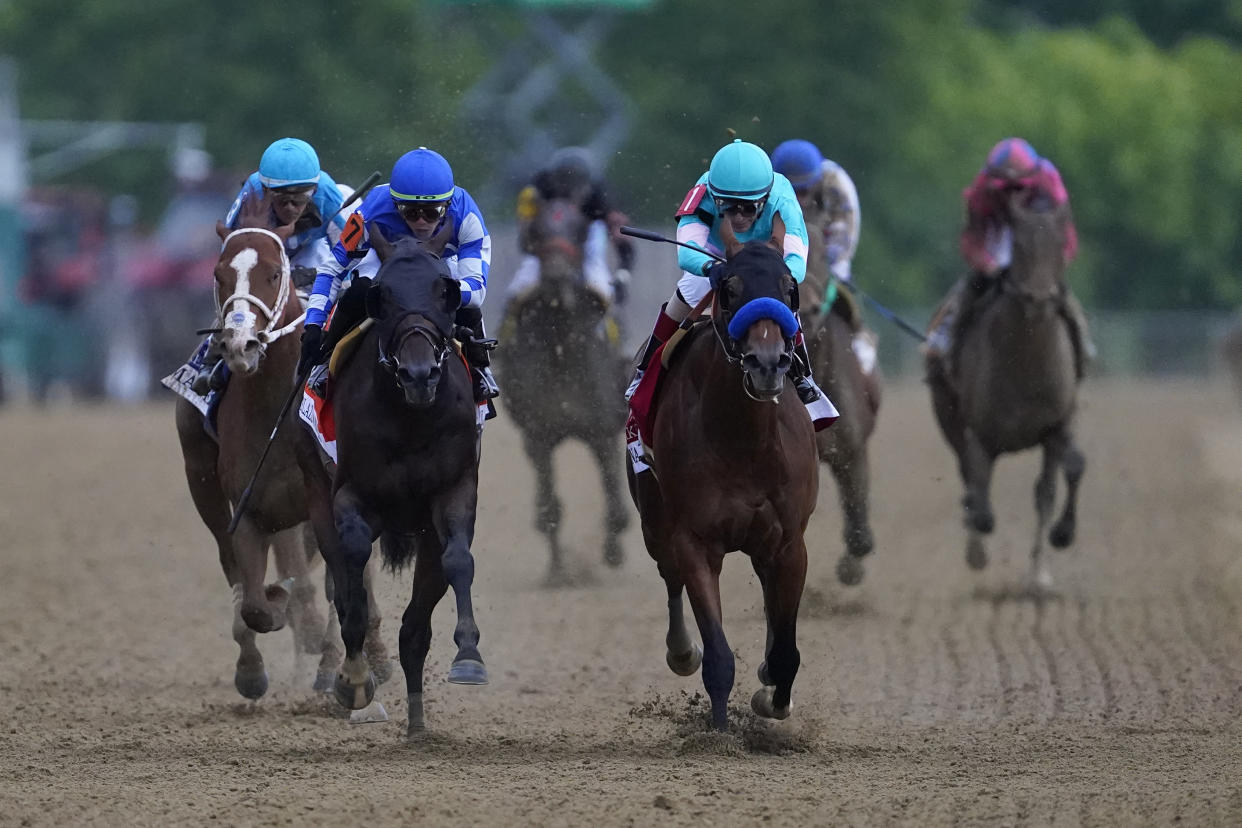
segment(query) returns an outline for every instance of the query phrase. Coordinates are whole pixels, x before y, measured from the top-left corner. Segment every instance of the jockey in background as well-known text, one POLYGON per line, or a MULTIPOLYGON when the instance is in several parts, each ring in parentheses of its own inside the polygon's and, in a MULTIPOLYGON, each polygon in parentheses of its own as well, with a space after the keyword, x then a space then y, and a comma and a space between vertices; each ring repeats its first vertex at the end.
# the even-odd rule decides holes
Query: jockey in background
POLYGON ((585 285, 600 297, 605 307, 624 301, 634 260, 634 248, 628 238, 620 234, 619 229, 629 222, 627 216, 614 208, 610 200, 607 181, 596 175, 589 151, 579 147, 565 147, 553 154, 546 166, 538 171, 518 196, 517 211, 519 245, 524 254, 506 291, 506 301, 519 300, 528 295, 540 280, 540 260, 533 254, 530 230, 533 220, 546 202, 556 199, 563 199, 574 203, 591 223, 584 249, 583 274, 585 285), (610 240, 616 251, 619 267, 615 274, 611 272, 608 261, 608 245, 610 240))
POLYGON ((850 283, 852 260, 858 245, 861 219, 858 195, 852 179, 840 165, 824 157, 816 145, 803 139, 790 139, 778 145, 772 155, 774 169, 788 178, 794 189, 807 226, 810 243, 808 257, 808 278, 802 288, 814 290, 819 312, 826 312, 838 300, 853 331, 852 348, 865 373, 870 373, 876 362, 875 334, 864 328, 861 311, 852 293, 838 291, 828 275, 841 282, 850 283))
MULTIPOLYGON (((1068 194, 1059 173, 1051 161, 1040 157, 1028 142, 1020 138, 1008 138, 997 143, 989 153, 986 164, 963 194, 968 218, 960 240, 961 252, 972 272, 957 282, 946 296, 933 320, 925 347, 928 356, 942 363, 950 356, 961 329, 968 322, 976 301, 998 282, 1012 262, 1012 232, 1007 207, 1008 197, 1016 192, 1022 194, 1027 204, 1043 201, 1052 207, 1068 206, 1068 194)), ((1085 315, 1080 304, 1067 289, 1062 308, 1081 364, 1094 358, 1095 348, 1089 337, 1085 315)), ((1066 224, 1062 255, 1067 265, 1075 258, 1078 243, 1076 229, 1071 217, 1066 224)))
POLYGON ((450 165, 441 155, 422 146, 401 156, 395 163, 389 183, 376 186, 347 221, 340 238, 320 266, 310 301, 303 333, 299 376, 319 359, 328 314, 346 282, 355 281, 332 320, 345 331, 365 318, 364 293, 379 269, 379 259, 371 244, 369 224, 376 224, 390 242, 411 236, 424 243, 449 223, 453 231, 442 255, 459 284, 462 304, 456 313, 456 323, 469 329, 473 335, 462 344, 473 375, 475 402, 482 403, 499 395, 499 389, 491 373, 489 351, 483 326, 482 311, 491 259, 491 240, 478 207, 466 190, 455 185, 450 165))
MULTIPOLYGON (((720 234, 721 222, 728 221, 739 243, 772 238, 774 217, 779 215, 786 228, 782 241, 785 263, 797 283, 805 278, 808 240, 802 214, 791 183, 782 175, 775 173, 767 153, 756 145, 736 139, 716 152, 708 169, 685 196, 676 213, 678 220, 677 240, 722 255, 724 247, 720 234)), ((627 400, 633 395, 656 349, 666 341, 720 277, 723 267, 707 254, 678 246, 678 263, 683 272, 676 290, 661 309, 653 331, 640 356, 634 376, 626 393, 627 400)), ((829 402, 810 376, 810 362, 800 328, 795 338, 794 355, 789 372, 800 399, 809 408, 813 421, 836 415, 829 402)))
MULTIPOLYGON (((224 219, 225 226, 234 231, 244 201, 270 195, 274 225, 279 226, 294 224, 294 232, 285 242, 295 284, 307 287, 328 247, 338 239, 346 218, 338 214, 346 196, 330 175, 321 170, 318 155, 310 144, 300 139, 286 137, 273 142, 262 154, 258 170, 247 178, 224 219)), ((208 347, 200 352, 204 366, 191 386, 200 395, 222 388, 227 380, 227 367, 208 347)))

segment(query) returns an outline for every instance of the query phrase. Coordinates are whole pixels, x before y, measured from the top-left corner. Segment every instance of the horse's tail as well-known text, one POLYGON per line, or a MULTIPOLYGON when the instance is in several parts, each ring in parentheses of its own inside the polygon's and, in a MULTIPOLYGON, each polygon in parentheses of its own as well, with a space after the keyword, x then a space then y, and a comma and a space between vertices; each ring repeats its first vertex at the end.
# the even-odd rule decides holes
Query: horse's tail
POLYGON ((402 570, 412 562, 417 555, 420 538, 416 535, 402 535, 384 531, 380 536, 380 546, 385 566, 394 572, 402 570))

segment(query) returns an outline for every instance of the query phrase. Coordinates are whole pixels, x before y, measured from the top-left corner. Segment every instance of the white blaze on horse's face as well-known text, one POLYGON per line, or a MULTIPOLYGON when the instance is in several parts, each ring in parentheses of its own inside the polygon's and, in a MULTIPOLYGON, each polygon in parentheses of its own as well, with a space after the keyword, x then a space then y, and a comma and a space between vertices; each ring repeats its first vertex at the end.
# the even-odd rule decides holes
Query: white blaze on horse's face
POLYGON ((250 274, 259 261, 258 254, 254 248, 248 247, 239 251, 228 264, 236 274, 231 308, 225 310, 222 327, 222 343, 225 359, 233 373, 252 374, 257 368, 262 349, 256 330, 257 317, 247 297, 251 295, 250 274))

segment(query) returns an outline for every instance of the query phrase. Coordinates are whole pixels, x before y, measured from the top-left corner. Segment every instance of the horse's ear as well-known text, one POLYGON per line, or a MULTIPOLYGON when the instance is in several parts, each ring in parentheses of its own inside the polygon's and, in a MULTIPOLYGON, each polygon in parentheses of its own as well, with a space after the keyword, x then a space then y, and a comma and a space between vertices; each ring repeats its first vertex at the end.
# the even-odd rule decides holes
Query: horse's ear
POLYGON ((249 227, 270 228, 272 217, 271 193, 265 187, 259 191, 248 191, 243 198, 237 219, 235 223, 237 227, 249 227))
POLYGON ((442 256, 443 251, 455 233, 455 226, 451 217, 446 217, 442 229, 431 238, 422 244, 425 250, 438 256, 442 256))
POLYGON ((372 221, 367 226, 369 239, 372 249, 374 249, 381 263, 387 260, 392 253, 394 246, 383 233, 378 223, 372 221))
POLYGON ((295 222, 288 223, 290 224, 272 228, 272 232, 279 237, 282 241, 286 241, 293 235, 295 228, 295 222))
POLYGON ((727 215, 720 218, 720 233, 722 241, 724 242, 726 258, 731 258, 744 246, 738 240, 733 230, 731 222, 727 215))
POLYGON ((777 252, 783 255, 784 251, 784 241, 787 231, 785 223, 779 212, 776 212, 773 217, 772 228, 772 235, 768 242, 777 252))
POLYGON ((382 320, 386 313, 389 295, 389 287, 381 282, 377 282, 367 289, 364 302, 367 315, 371 319, 382 320))
POLYGON ((231 231, 229 229, 223 222, 218 220, 216 223, 216 232, 222 242, 227 238, 231 231))

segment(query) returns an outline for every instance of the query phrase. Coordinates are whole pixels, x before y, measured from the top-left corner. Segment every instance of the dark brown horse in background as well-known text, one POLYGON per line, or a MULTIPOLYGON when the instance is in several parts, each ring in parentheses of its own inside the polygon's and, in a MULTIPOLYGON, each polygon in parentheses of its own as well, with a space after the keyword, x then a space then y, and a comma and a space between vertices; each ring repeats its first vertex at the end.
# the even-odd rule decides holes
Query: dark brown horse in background
POLYGON ((956 455, 966 491, 963 501, 968 532, 967 561, 974 569, 985 567, 987 558, 983 537, 994 529, 995 519, 989 493, 993 465, 998 455, 1043 446, 1043 466, 1035 486, 1035 505, 1038 519, 1031 559, 1032 584, 1040 589, 1051 585, 1052 578, 1043 557, 1043 533, 1054 506, 1057 470, 1064 472, 1068 490, 1063 512, 1049 532, 1049 541, 1055 548, 1066 548, 1074 539, 1078 487, 1085 468, 1085 458, 1074 442, 1073 423, 1079 381, 1075 348, 1062 306, 1069 292, 1064 280, 1063 239, 1069 211, 1046 204, 1024 205, 1017 194, 1009 199, 1014 254, 1010 268, 1000 277, 989 296, 977 298, 972 320, 962 320, 945 374, 942 363, 928 363, 933 405, 940 427, 956 455))
POLYGON ((450 585, 456 597, 457 623, 453 638, 459 647, 447 680, 459 684, 487 684, 487 673, 478 649, 479 631, 474 619, 470 591, 475 572, 471 548, 475 526, 480 436, 470 374, 452 338, 461 289, 439 256, 452 226, 422 247, 410 237, 391 246, 373 224, 369 235, 382 264, 374 285, 365 290, 365 306, 371 325, 359 335, 356 351, 333 378, 338 460, 331 478, 322 462, 313 436, 303 428, 297 451, 306 476, 312 523, 334 584, 345 657, 334 687, 337 699, 347 708, 360 709, 370 704, 377 684, 362 651, 371 608, 364 571, 377 537, 386 562, 395 569, 414 561, 413 590, 400 631, 400 657, 407 684, 410 736, 424 730, 423 670, 430 643, 432 612, 450 585))
POLYGON ((584 247, 590 223, 577 206, 566 200, 551 200, 542 206, 529 231, 541 268, 541 280, 532 293, 512 303, 501 335, 506 345, 498 354, 509 412, 523 437, 523 446, 534 468, 536 483, 535 527, 546 536, 551 554, 547 582, 554 584, 567 580, 559 534, 563 507, 556 493, 553 452, 565 440, 578 439, 588 446, 599 468, 606 509, 604 524, 604 560, 613 567, 622 563, 621 535, 630 520, 622 495, 620 470, 616 460, 622 450, 622 434, 626 413, 624 398, 626 361, 606 327, 612 323, 601 300, 583 282, 584 247))
POLYGON ((334 668, 333 648, 325 636, 325 621, 315 605, 315 591, 306 571, 315 547, 305 548, 303 525, 308 519, 301 475, 293 456, 293 429, 282 429, 255 485, 254 494, 233 535, 228 532, 232 511, 251 477, 290 386, 299 351, 297 332, 301 331, 302 303, 294 292, 283 244, 293 227, 272 227, 270 203, 251 199, 239 217, 239 229, 230 232, 220 223, 216 228, 224 243, 214 272, 218 323, 212 343, 231 369, 232 377, 217 410, 218 443, 206 431, 202 412, 181 397, 176 404, 176 422, 190 491, 198 513, 216 540, 221 565, 234 597, 233 635, 241 650, 236 666, 235 686, 242 695, 253 700, 265 694, 269 680, 254 634, 278 630, 291 621, 298 653, 321 654, 321 663, 334 668), (269 546, 274 552, 281 583, 264 587, 269 546))
POLYGON ((847 300, 839 294, 834 302, 825 308, 824 301, 831 282, 821 233, 812 232, 808 259, 807 275, 799 287, 801 314, 804 321, 804 334, 811 357, 814 378, 841 414, 832 427, 816 433, 818 456, 831 470, 836 481, 844 519, 843 530, 845 550, 837 564, 837 576, 844 585, 856 585, 864 578, 862 559, 873 550, 874 540, 869 520, 869 498, 870 476, 867 443, 875 427, 881 396, 881 385, 878 365, 868 375, 863 372, 853 349, 854 332, 849 320, 847 300))
POLYGON ((677 675, 692 675, 702 663, 704 684, 711 701, 712 723, 717 730, 727 729, 727 700, 734 682, 734 656, 723 632, 719 576, 726 553, 739 549, 748 555, 762 586, 768 630, 765 659, 759 669, 760 688, 751 699, 752 709, 763 717, 783 719, 790 714, 792 685, 800 664, 795 628, 808 563, 803 533, 817 501, 818 475, 812 422, 793 389, 783 383, 792 355, 793 313, 788 307, 795 285, 778 249, 760 241, 739 245, 724 222, 728 258, 711 323, 683 341, 674 369, 665 378, 652 430, 652 471, 635 476, 630 466, 631 491, 641 516, 644 541, 667 586, 669 619, 666 662, 677 675), (749 302, 786 307, 787 317, 774 311, 747 324, 744 315, 730 333, 730 322, 749 302), (704 644, 700 651, 686 629, 682 606, 683 586, 688 594, 704 644))

